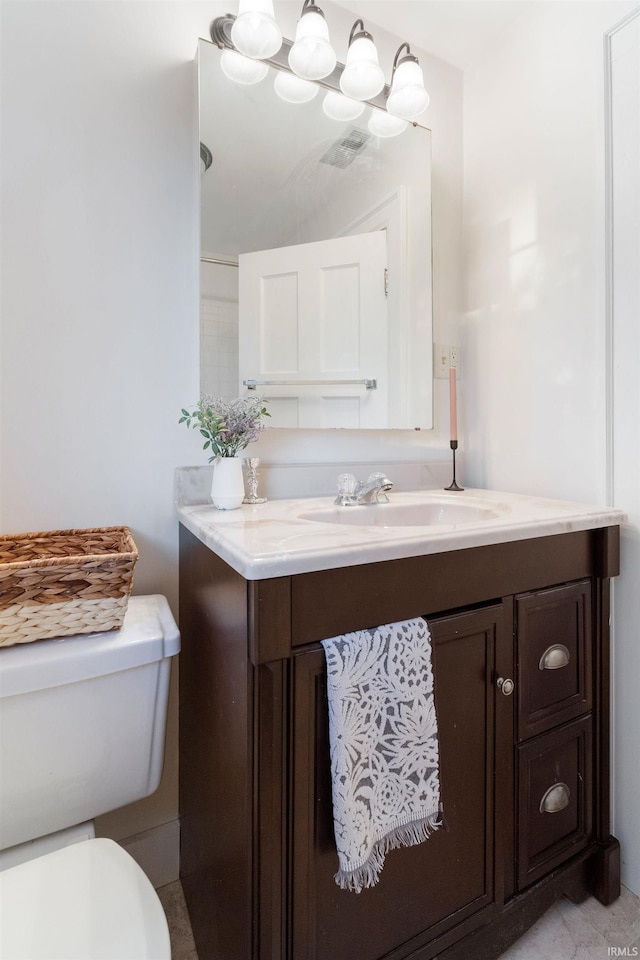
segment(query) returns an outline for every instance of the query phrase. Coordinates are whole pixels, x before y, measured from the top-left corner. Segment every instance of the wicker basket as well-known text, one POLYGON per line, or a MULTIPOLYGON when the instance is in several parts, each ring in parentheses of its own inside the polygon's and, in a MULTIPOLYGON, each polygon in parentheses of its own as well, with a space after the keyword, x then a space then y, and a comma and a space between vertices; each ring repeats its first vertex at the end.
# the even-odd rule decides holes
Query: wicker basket
POLYGON ((138 551, 127 527, 106 527, 93 529, 57 531, 0 536, 0 647, 44 639, 113 630, 121 627, 127 607, 138 551))

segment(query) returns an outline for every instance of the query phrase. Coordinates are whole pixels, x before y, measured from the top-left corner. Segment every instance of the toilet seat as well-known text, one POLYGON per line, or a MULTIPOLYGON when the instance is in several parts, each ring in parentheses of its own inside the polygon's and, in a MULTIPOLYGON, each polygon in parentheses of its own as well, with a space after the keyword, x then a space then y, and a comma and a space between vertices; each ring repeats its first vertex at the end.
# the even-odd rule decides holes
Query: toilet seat
POLYGON ((0 872, 0 960, 170 960, 171 955, 168 928, 163 908, 151 883, 138 865, 119 845, 109 839, 99 838, 80 842, 0 872))

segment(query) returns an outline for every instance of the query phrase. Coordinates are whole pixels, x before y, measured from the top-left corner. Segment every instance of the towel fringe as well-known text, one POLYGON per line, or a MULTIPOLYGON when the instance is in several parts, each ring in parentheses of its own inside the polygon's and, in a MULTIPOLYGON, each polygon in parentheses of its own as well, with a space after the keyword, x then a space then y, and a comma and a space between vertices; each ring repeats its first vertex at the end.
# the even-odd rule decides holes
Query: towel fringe
POLYGON ((351 870, 339 870, 334 877, 335 881, 340 888, 351 892, 360 893, 363 889, 373 887, 378 881, 379 876, 384 864, 386 853, 391 850, 404 846, 412 846, 423 842, 436 830, 442 826, 439 809, 438 811, 422 819, 396 827, 375 843, 365 862, 360 866, 351 870))

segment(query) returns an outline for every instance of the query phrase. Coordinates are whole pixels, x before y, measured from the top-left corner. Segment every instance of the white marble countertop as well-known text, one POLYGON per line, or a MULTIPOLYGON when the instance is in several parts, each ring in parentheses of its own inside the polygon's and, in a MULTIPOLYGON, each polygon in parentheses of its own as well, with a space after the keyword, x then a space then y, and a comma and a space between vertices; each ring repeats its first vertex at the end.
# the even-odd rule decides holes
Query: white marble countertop
POLYGON ((180 522, 208 547, 248 580, 255 580, 402 558, 622 524, 626 518, 621 511, 606 507, 470 488, 460 493, 447 494, 440 490, 391 492, 389 504, 334 508, 349 513, 349 522, 320 522, 301 516, 328 511, 333 520, 333 497, 270 501, 259 505, 243 505, 236 511, 219 511, 211 505, 177 505, 180 522), (462 522, 443 522, 406 526, 386 525, 399 506, 411 510, 430 504, 432 509, 439 505, 450 506, 476 507, 478 512, 488 511, 488 519, 477 519, 473 514, 462 522), (367 517, 367 524, 359 525, 353 522, 359 514, 367 517))

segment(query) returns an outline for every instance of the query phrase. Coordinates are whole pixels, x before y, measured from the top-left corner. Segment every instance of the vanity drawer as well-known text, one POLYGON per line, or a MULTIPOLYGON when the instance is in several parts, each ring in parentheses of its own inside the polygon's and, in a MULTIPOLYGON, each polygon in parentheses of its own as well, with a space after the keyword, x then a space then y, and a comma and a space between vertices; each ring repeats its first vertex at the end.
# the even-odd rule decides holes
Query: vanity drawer
POLYGON ((587 712, 591 707, 591 583, 586 579, 568 585, 518 596, 516 602, 518 665, 518 730, 521 741, 587 712))
POLYGON ((592 718, 588 715, 520 746, 517 751, 519 819, 518 846, 518 885, 521 890, 588 844, 592 829, 592 790, 591 786, 592 718))

